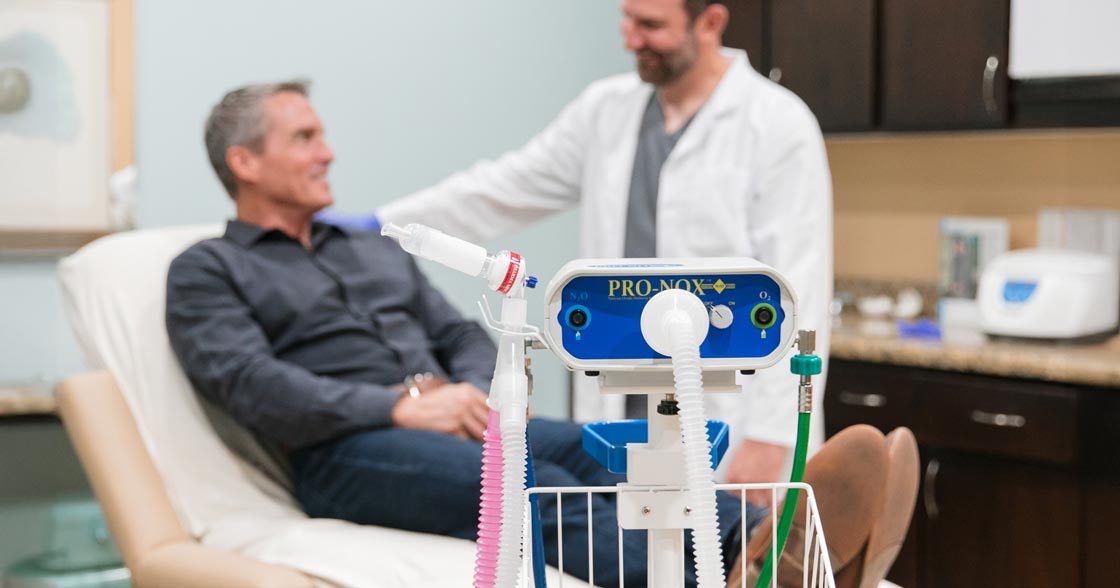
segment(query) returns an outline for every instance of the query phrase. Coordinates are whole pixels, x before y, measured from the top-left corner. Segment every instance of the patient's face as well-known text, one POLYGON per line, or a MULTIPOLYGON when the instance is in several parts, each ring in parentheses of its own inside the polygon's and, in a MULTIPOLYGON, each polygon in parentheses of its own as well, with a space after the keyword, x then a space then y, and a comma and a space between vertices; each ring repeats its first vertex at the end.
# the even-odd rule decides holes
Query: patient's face
POLYGON ((313 212, 331 205, 333 200, 326 175, 334 155, 325 141, 321 122, 306 97, 294 92, 283 92, 267 99, 264 104, 267 129, 262 150, 258 155, 260 174, 260 188, 277 205, 313 212))

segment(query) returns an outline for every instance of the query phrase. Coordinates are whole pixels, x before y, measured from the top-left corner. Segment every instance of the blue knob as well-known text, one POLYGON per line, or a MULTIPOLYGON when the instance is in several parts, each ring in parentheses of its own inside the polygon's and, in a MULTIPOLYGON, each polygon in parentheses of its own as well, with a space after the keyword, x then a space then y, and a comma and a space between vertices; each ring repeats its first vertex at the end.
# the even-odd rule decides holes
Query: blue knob
POLYGON ((525 286, 530 289, 535 288, 538 282, 538 278, 534 276, 528 276, 525 282, 525 286))

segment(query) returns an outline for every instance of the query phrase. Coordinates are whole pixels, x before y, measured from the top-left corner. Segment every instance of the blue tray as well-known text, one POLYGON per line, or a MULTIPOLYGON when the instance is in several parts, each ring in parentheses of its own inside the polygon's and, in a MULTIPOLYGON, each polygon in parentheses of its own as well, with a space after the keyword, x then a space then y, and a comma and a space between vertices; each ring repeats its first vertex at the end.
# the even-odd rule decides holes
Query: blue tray
MULTIPOLYGON (((585 424, 582 429, 582 443, 583 449, 611 472, 618 474, 625 474, 627 470, 626 443, 646 443, 648 439, 648 428, 646 419, 621 421, 592 423, 585 424)), ((711 444, 712 469, 717 467, 728 447, 728 425, 720 421, 709 420, 707 424, 708 438, 711 444)))

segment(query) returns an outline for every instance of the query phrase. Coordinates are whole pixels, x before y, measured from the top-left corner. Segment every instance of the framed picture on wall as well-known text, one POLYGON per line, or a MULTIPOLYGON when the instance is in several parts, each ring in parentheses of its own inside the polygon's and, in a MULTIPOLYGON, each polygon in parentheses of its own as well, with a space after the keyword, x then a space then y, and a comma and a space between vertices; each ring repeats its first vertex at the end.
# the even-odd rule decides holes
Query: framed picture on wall
POLYGON ((945 217, 939 222, 940 244, 940 262, 938 286, 938 317, 943 325, 966 325, 973 326, 979 324, 979 310, 976 299, 981 272, 992 258, 1008 250, 1010 239, 1010 227, 1007 219, 991 218, 967 218, 945 217))
POLYGON ((76 247, 121 225, 111 208, 110 175, 131 164, 131 74, 131 0, 5 0, 0 3, 0 249, 76 247))

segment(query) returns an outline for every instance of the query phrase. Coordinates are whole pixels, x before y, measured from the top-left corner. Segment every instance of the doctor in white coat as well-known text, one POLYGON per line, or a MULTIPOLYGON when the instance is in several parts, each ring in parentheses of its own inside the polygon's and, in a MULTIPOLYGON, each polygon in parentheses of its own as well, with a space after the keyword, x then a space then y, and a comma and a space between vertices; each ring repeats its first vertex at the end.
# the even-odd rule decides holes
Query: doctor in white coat
MULTIPOLYGON (((522 148, 454 175, 435 186, 386 205, 376 213, 383 222, 421 222, 466 239, 482 241, 514 231, 545 216, 580 205, 580 256, 589 257, 657 256, 661 257, 746 256, 771 264, 791 281, 799 298, 799 328, 817 329, 818 353, 826 357, 829 341, 828 307, 832 294, 832 207, 831 182, 823 140, 815 117, 798 97, 753 71, 744 52, 722 48, 721 38, 729 16, 727 7, 710 0, 622 0, 624 44, 636 55, 637 72, 595 81, 549 125, 522 148)), ((745 394, 714 394, 707 399, 709 416, 728 421, 736 438, 722 471, 729 482, 771 482, 785 477, 796 435, 797 379, 784 363, 741 379, 745 394)), ((582 385, 577 386, 577 420, 621 417, 622 397, 604 397, 582 385)), ((822 442, 821 397, 817 398, 811 447, 822 442)), ((768 491, 748 497, 756 503, 770 503, 768 491)))

